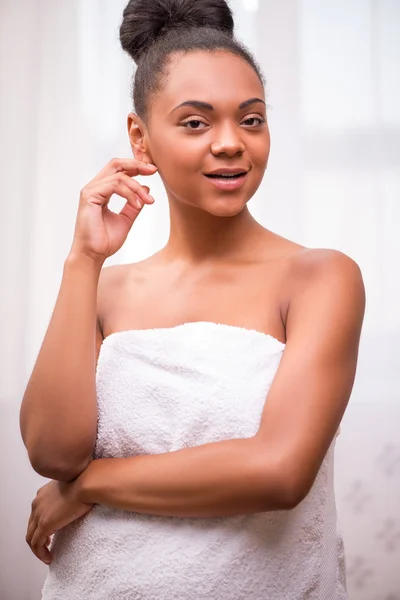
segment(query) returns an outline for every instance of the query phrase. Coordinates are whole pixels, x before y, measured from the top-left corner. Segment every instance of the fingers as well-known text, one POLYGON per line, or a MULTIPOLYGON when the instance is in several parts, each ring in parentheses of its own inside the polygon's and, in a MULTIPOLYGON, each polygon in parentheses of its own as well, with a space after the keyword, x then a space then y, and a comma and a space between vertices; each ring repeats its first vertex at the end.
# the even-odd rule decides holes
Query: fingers
POLYGON ((141 184, 124 173, 120 172, 93 183, 93 182, 84 187, 81 192, 81 197, 83 201, 104 206, 108 203, 111 196, 116 194, 127 199, 130 204, 137 209, 141 209, 144 204, 153 204, 154 200, 148 192, 149 188, 141 184))
POLYGON ((88 255, 102 261, 116 252, 120 249, 138 215, 145 204, 153 204, 154 200, 149 193, 149 188, 140 184, 133 176, 139 174, 151 175, 157 171, 157 167, 132 159, 113 159, 95 178, 81 189, 73 243, 71 253, 88 255), (126 202, 119 214, 108 209, 108 205, 113 194, 125 198, 126 202))
MULTIPOLYGON (((139 196, 135 195, 132 201, 132 197, 129 201, 127 201, 120 211, 118 215, 127 218, 128 222, 132 224, 145 204, 143 202, 139 196)), ((149 188, 147 186, 143 186, 148 192, 149 188)), ((128 197, 125 194, 124 197, 128 197)), ((130 194, 130 191, 127 193, 130 194)))
POLYGON ((49 533, 44 526, 39 523, 33 533, 31 540, 31 546, 35 548, 37 548, 43 546, 46 542, 47 538, 49 537, 49 533))
POLYGON ((46 533, 39 524, 36 529, 33 530, 33 534, 29 543, 28 544, 33 552, 37 558, 49 566, 50 562, 51 564, 52 556, 48 548, 50 541, 50 537, 47 531, 46 533))
POLYGON ((123 171, 130 176, 145 175, 149 176, 157 172, 157 167, 153 164, 138 160, 134 158, 112 158, 91 182, 93 182, 123 171))
POLYGON ((150 194, 150 188, 147 186, 141 186, 145 192, 145 196, 143 197, 137 196, 136 198, 137 206, 140 210, 144 205, 144 203, 148 204, 152 204, 156 201, 154 199, 150 194))
POLYGON ((39 560, 48 565, 51 564, 52 556, 48 548, 51 539, 48 531, 46 532, 42 525, 41 525, 36 522, 32 512, 28 525, 26 540, 31 550, 39 560))

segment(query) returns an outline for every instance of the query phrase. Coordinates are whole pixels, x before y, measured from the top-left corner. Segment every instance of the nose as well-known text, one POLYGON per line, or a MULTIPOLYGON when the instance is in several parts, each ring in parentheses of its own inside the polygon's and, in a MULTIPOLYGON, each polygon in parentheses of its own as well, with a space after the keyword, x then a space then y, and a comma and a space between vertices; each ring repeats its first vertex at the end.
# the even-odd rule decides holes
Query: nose
POLYGON ((215 156, 225 155, 231 157, 243 154, 245 147, 240 136, 240 131, 238 131, 237 125, 226 124, 225 126, 218 129, 218 135, 216 135, 214 140, 211 145, 211 153, 215 156))

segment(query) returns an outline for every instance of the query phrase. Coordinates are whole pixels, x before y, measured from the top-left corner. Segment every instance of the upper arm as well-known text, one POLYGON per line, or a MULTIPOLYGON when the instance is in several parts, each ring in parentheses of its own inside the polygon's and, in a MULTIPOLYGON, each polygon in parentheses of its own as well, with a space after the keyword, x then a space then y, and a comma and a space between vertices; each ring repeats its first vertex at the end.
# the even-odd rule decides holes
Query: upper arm
POLYGON ((311 250, 299 267, 295 293, 289 307, 286 326, 287 343, 277 372, 268 394, 259 429, 256 438, 262 448, 261 454, 270 458, 285 475, 288 490, 298 503, 309 492, 328 449, 333 440, 349 400, 355 377, 360 336, 365 307, 365 292, 360 268, 351 258, 337 251, 311 250))

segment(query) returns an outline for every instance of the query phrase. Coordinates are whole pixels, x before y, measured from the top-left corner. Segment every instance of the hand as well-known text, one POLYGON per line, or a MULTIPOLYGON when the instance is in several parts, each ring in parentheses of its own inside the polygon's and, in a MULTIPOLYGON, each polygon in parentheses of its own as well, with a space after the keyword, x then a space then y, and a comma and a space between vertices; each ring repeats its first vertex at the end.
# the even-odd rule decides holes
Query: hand
POLYGON ((32 551, 38 558, 46 564, 51 564, 52 557, 48 547, 50 543, 50 536, 58 530, 64 527, 89 512, 94 504, 88 504, 79 500, 75 482, 68 483, 57 481, 52 481, 38 490, 36 498, 32 501, 32 510, 28 524, 26 540, 32 551))
POLYGON ((149 194, 149 188, 138 183, 131 177, 139 175, 153 175, 157 170, 156 166, 134 159, 114 158, 106 165, 93 180, 83 187, 81 191, 73 243, 69 254, 76 256, 84 255, 102 262, 121 248, 133 224, 144 205, 154 203, 154 199, 149 194), (114 193, 128 200, 118 214, 108 209, 109 200, 114 193))

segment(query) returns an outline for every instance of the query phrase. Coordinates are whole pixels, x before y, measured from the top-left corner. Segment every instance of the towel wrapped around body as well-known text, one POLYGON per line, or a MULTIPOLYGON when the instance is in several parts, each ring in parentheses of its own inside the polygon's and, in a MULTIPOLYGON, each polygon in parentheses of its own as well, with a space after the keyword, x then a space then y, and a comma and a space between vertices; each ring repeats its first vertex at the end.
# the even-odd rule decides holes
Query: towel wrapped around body
MULTIPOLYGON (((334 441, 329 449, 309 494, 295 509, 217 518, 181 518, 139 514, 96 505, 87 515, 56 533, 52 545, 53 558, 41 600, 346 600, 346 592, 342 537, 337 533, 333 475, 334 441)), ((285 345, 270 335, 239 327, 201 321, 168 328, 123 331, 111 334, 102 343, 97 367, 98 433, 94 458, 105 458, 164 453, 226 439, 251 437, 257 432, 268 392, 279 365, 285 345)))

